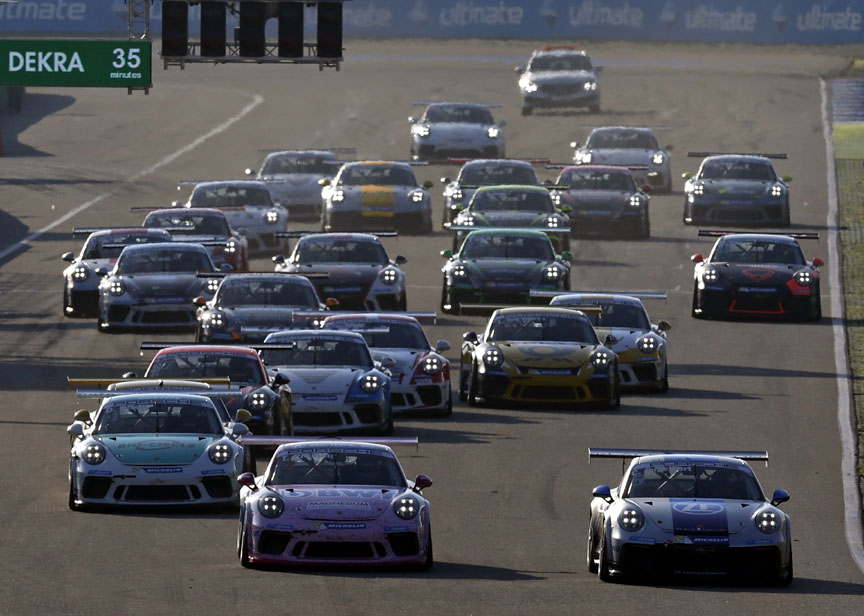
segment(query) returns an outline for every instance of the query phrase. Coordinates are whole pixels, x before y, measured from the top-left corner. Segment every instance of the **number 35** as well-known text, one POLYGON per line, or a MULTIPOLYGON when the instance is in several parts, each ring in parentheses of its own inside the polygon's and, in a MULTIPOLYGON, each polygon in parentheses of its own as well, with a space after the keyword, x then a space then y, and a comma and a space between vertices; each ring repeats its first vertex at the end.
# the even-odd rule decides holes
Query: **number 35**
POLYGON ((127 50, 120 48, 116 48, 111 52, 115 55, 115 59, 112 63, 112 66, 119 69, 122 68, 127 68, 134 69, 139 67, 141 63, 140 52, 140 48, 130 48, 127 50))

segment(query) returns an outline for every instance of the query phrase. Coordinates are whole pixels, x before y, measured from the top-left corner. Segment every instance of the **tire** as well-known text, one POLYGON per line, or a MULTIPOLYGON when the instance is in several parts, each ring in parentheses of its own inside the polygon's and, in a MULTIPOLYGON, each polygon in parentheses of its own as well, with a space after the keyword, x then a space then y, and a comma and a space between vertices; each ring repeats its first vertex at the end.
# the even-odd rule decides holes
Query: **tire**
POLYGON ((421 234, 425 235, 429 235, 433 232, 433 227, 431 211, 430 211, 428 216, 425 220, 422 226, 421 234))
POLYGON ((791 225, 791 217, 790 210, 788 202, 786 205, 786 209, 784 218, 783 222, 781 226, 787 227, 791 225))
POLYGON ((440 307, 442 312, 448 314, 452 314, 452 304, 450 309, 445 309, 445 307, 448 303, 447 283, 446 278, 442 282, 442 291, 441 296, 440 307))
POLYGON ((445 401, 445 406, 442 412, 442 417, 448 417, 452 415, 453 410, 452 387, 452 380, 451 385, 448 389, 446 403, 445 401))
POLYGON ((474 370, 473 363, 468 383, 467 398, 467 402, 469 406, 474 407, 480 406, 478 394, 479 385, 475 369, 474 370))
POLYGON ((407 292, 403 291, 397 303, 397 310, 403 311, 407 311, 407 292))
POLYGON ((601 539, 598 547, 598 551, 597 574, 600 579, 605 582, 612 582, 612 577, 608 566, 607 551, 607 540, 606 540, 605 531, 601 534, 601 539))
POLYGON ((426 558, 423 563, 420 567, 421 570, 428 570, 432 568, 434 564, 434 559, 432 537, 431 527, 430 525, 427 547, 427 551, 426 558))
POLYGON ((244 446, 244 456, 242 468, 242 472, 250 472, 254 474, 252 475, 257 475, 257 462, 253 448, 249 446, 244 446))
POLYGON ((648 239, 651 235, 651 231, 650 220, 647 215, 643 221, 640 226, 639 233, 639 237, 643 239, 648 239))
POLYGON ((617 364, 612 369, 614 369, 614 381, 610 398, 604 403, 602 408, 605 410, 617 410, 620 406, 621 393, 620 390, 620 380, 618 374, 618 369, 617 364))
POLYGON ((70 510, 75 511, 80 511, 84 508, 78 499, 77 494, 75 490, 74 483, 72 477, 70 477, 69 482, 69 499, 68 506, 70 510))
POLYGON ((244 518, 240 525, 238 535, 238 556, 241 565, 245 568, 255 568, 249 557, 248 544, 248 526, 244 515, 244 518))
POLYGON ((392 408, 391 404, 388 400, 387 407, 387 414, 388 418, 384 430, 382 431, 382 435, 387 436, 391 436, 394 432, 394 422, 392 408))
POLYGON ((203 343, 204 339, 201 328, 200 327, 196 328, 195 342, 198 343, 203 343))
POLYGON ((526 116, 532 115, 533 110, 532 106, 525 105, 524 104, 521 110, 521 115, 526 116))
POLYGON ((693 292, 691 306, 691 317, 699 319, 700 318, 704 318, 704 313, 700 312, 697 299, 698 295, 698 288, 696 283, 694 282, 693 292))
POLYGON ((597 114, 601 113, 601 106, 598 104, 593 105, 589 106, 589 113, 593 114, 597 114))
POLYGON ((63 298, 63 302, 61 307, 62 315, 69 318, 74 317, 80 316, 80 313, 73 308, 69 299, 68 288, 64 287, 63 298), (67 310, 68 307, 71 310, 67 310))
POLYGON ((667 372, 661 382, 658 388, 658 393, 665 393, 669 391, 668 371, 667 372))
POLYGON ((467 375, 464 366, 460 366, 459 383, 459 389, 458 394, 460 401, 465 402, 468 400, 467 387, 468 378, 470 373, 467 375))
POLYGON ((277 400, 271 407, 272 422, 271 435, 276 436, 283 435, 281 407, 281 400, 277 400))
POLYGON ((777 585, 782 586, 789 586, 792 582, 794 578, 793 561, 792 553, 790 548, 789 561, 787 569, 780 574, 776 581, 777 585))
POLYGON ((596 560, 598 546, 595 537, 593 519, 589 519, 589 523, 586 561, 588 573, 595 574, 599 573, 598 572, 597 558, 596 560))

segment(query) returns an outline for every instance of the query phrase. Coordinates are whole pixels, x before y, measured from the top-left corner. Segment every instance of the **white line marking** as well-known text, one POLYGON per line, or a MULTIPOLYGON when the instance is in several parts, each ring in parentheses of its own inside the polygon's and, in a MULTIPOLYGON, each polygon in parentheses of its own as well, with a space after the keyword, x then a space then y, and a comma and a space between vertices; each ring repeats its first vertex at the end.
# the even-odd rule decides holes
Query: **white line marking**
MULTIPOLYGON (((251 102, 237 114, 180 149, 162 159, 153 165, 127 178, 126 182, 133 182, 153 173, 159 169, 169 164, 181 156, 196 148, 212 137, 223 132, 246 115, 263 102, 264 98, 256 94, 251 102)), ((51 230, 98 203, 113 195, 115 191, 111 191, 101 194, 78 206, 39 230, 34 232, 0 252, 0 262, 9 255, 19 250, 45 233, 51 230)))
POLYGON ((826 146, 828 193, 829 208, 827 222, 829 237, 829 274, 833 324, 835 364, 837 375, 838 408, 837 412, 841 443, 841 472, 843 483, 846 539, 852 556, 860 570, 864 573, 864 541, 862 537, 861 502, 856 468, 857 462, 855 435, 852 418, 852 399, 851 382, 847 360, 846 333, 843 324, 845 317, 840 270, 840 255, 838 245, 839 214, 832 128, 829 112, 826 81, 820 77, 820 88, 822 103, 823 134, 826 146))

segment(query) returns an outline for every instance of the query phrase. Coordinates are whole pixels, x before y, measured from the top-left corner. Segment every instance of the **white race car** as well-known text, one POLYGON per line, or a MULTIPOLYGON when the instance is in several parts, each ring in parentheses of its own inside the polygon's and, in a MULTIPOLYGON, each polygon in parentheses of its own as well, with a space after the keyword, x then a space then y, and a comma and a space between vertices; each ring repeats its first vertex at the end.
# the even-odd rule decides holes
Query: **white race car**
POLYGON ((458 102, 439 102, 417 101, 415 105, 426 105, 426 109, 420 118, 409 117, 411 142, 411 156, 413 160, 442 161, 452 157, 471 157, 504 158, 506 147, 503 129, 507 122, 496 122, 489 110, 490 107, 500 107, 500 104, 485 104, 458 102))
POLYGON ((521 75, 518 84, 523 99, 522 108, 522 115, 530 115, 535 108, 586 108, 592 113, 600 113, 600 92, 596 71, 590 59, 583 50, 570 46, 546 46, 533 52, 526 67, 517 66, 515 71, 521 75))

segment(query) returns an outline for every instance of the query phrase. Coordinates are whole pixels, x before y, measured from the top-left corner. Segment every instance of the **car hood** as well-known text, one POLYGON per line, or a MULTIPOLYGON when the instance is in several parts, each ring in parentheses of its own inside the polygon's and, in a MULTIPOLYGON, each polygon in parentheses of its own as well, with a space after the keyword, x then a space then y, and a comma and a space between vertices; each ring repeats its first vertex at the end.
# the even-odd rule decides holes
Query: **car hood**
POLYGON ((305 312, 318 310, 316 308, 312 308, 300 306, 244 306, 227 309, 223 309, 223 311, 233 317, 240 325, 278 325, 293 326, 293 312, 296 310, 301 310, 305 312))
POLYGON ((141 294, 153 298, 162 297, 187 298, 192 298, 199 294, 204 280, 197 277, 195 273, 176 273, 152 274, 137 274, 123 277, 124 281, 138 289, 141 294))
POLYGON ((594 327, 598 337, 601 341, 605 340, 608 335, 612 335, 619 340, 612 346, 608 345, 614 352, 619 353, 629 349, 635 348, 637 340, 645 334, 650 332, 645 330, 629 328, 612 328, 594 327))
POLYGON ((470 260, 461 261, 467 268, 470 276, 485 279, 493 279, 499 281, 505 281, 509 280, 527 282, 531 281, 539 277, 541 271, 549 262, 530 259, 480 259, 470 260))
POLYGON ((312 273, 319 274, 323 273, 328 274, 328 278, 312 279, 313 284, 319 289, 335 285, 341 285, 353 283, 362 284, 367 284, 372 282, 378 274, 385 266, 381 264, 347 263, 343 264, 334 264, 290 267, 287 271, 302 275, 312 273))
POLYGON ((520 227, 539 226, 544 225, 547 218, 553 215, 551 212, 545 213, 517 211, 494 211, 470 212, 469 214, 474 216, 474 226, 509 226, 520 227))
POLYGON ((457 135, 463 139, 478 136, 486 137, 488 128, 495 125, 489 124, 478 124, 463 122, 442 122, 429 124, 432 138, 438 133, 457 135))
POLYGON ((152 464, 156 465, 175 464, 188 464, 198 459, 206 449, 217 437, 213 435, 181 434, 161 433, 159 434, 123 434, 102 436, 97 439, 122 463, 133 465, 152 464))
POLYGON ((598 150, 587 148, 592 153, 591 164, 606 164, 627 166, 628 165, 647 165, 651 163, 651 158, 658 150, 630 148, 622 149, 600 149, 598 150))
POLYGON ((397 488, 366 486, 335 486, 324 487, 290 487, 271 486, 270 489, 276 491, 284 500, 286 510, 303 519, 335 521, 351 521, 374 520, 392 508, 393 501, 405 491, 397 488))
POLYGON ((546 71, 532 72, 527 75, 530 81, 539 84, 559 84, 582 83, 596 79, 595 75, 592 71, 578 70, 576 71, 546 71))
POLYGON ((620 212, 629 206, 629 199, 633 193, 623 191, 601 190, 581 190, 579 191, 567 191, 564 195, 563 201, 575 208, 580 209, 589 209, 620 212))
POLYGON ((742 264, 736 263, 732 264, 714 263, 714 268, 722 278, 721 279, 745 286, 776 286, 780 284, 784 284, 793 277, 794 273, 806 267, 802 265, 772 264, 742 264))
POLYGON ((322 176, 318 174, 292 174, 288 175, 279 175, 269 176, 264 180, 272 194, 278 195, 279 199, 283 204, 304 199, 309 199, 313 197, 317 200, 320 200, 321 192, 321 187, 318 183, 322 176))
POLYGON ((388 357, 394 360, 396 365, 390 369, 394 383, 399 383, 402 376, 404 375, 406 384, 413 375, 417 364, 430 352, 426 350, 387 348, 381 348, 372 350, 373 360, 380 361, 384 358, 388 357))
POLYGON ((760 197, 764 195, 770 186, 772 186, 775 182, 764 180, 733 180, 725 179, 723 180, 700 180, 699 182, 703 187, 704 191, 726 197, 760 197))
POLYGON ((752 518, 764 503, 756 501, 716 499, 671 498, 636 498, 627 500, 639 506, 647 518, 666 533, 687 536, 727 536, 753 527, 752 518))
POLYGON ((508 342, 504 341, 500 342, 491 342, 501 351, 509 362, 522 366, 541 368, 565 368, 582 365, 588 362, 591 355, 597 347, 593 345, 562 342, 532 342, 520 341, 508 342))
POLYGON ((308 367, 274 367, 278 372, 287 376, 290 380, 290 387, 293 395, 311 396, 322 395, 343 395, 347 393, 355 379, 366 371, 355 367, 308 367))

